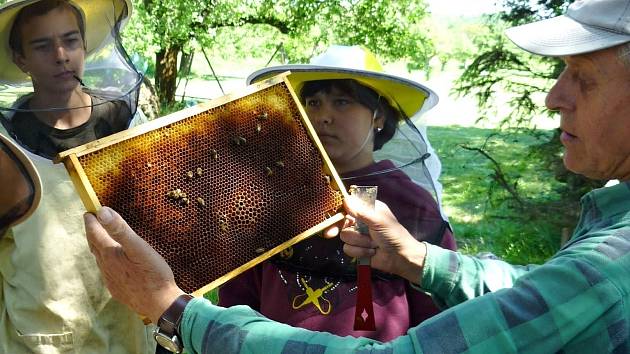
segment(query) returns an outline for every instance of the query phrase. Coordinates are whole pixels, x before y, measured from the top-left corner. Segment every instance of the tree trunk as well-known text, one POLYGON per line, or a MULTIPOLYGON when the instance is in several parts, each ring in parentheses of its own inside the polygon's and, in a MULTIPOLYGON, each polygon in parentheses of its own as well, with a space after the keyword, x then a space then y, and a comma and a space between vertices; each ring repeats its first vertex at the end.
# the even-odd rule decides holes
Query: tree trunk
POLYGON ((166 105, 171 105, 175 103, 175 96, 177 76, 177 60, 181 47, 176 45, 172 45, 162 49, 156 53, 156 67, 155 80, 158 96, 161 104, 166 105))
POLYGON ((145 115, 150 121, 160 116, 160 106, 155 87, 149 79, 144 75, 140 91, 138 102, 138 107, 145 115))

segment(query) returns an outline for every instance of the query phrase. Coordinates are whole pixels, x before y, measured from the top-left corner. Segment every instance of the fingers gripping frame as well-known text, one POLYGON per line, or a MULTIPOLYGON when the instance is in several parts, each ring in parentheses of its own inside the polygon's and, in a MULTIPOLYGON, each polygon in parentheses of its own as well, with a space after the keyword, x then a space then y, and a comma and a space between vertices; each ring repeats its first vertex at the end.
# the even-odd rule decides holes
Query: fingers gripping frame
POLYGON ((314 131, 284 73, 231 95, 169 115, 149 123, 61 153, 55 161, 64 163, 88 211, 94 212, 102 205, 110 206, 119 212, 135 231, 158 251, 172 268, 179 286, 199 296, 288 247, 318 232, 344 217, 339 211, 347 193, 314 131))

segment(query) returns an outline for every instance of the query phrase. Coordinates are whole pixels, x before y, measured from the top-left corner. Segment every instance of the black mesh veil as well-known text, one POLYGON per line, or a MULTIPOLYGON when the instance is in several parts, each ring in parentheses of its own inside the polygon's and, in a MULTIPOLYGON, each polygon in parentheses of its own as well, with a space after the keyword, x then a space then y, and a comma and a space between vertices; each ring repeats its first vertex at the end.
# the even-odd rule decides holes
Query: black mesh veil
POLYGON ((121 43, 120 30, 122 19, 118 19, 110 31, 111 35, 107 43, 102 48, 95 52, 86 59, 86 65, 82 83, 84 87, 96 93, 100 94, 109 101, 123 101, 129 110, 129 114, 132 116, 136 113, 140 88, 144 75, 137 70, 121 43))
MULTIPOLYGON (((441 164, 427 138, 426 127, 422 123, 421 114, 419 113, 412 119, 403 115, 395 126, 394 134, 379 149, 374 151, 374 164, 366 168, 339 174, 346 188, 352 185, 375 185, 379 187, 378 199, 386 203, 406 229, 417 239, 440 245, 448 227, 448 221, 442 210, 440 201, 441 186, 438 180, 441 164)), ((273 262, 281 268, 296 272, 334 279, 354 280, 356 269, 352 259, 343 253, 343 243, 339 238, 327 239, 319 237, 313 237, 292 247, 289 258, 286 252, 274 258, 273 262)), ((391 275, 374 272, 375 276, 387 278, 391 275)), ((372 134, 376 135, 380 133, 375 129, 372 134)))
POLYGON ((350 184, 368 175, 386 175, 397 171, 404 172, 414 183, 430 193, 438 204, 443 218, 448 220, 442 209, 441 202, 442 186, 438 179, 441 172, 441 163, 427 136, 427 128, 421 115, 427 110, 423 110, 412 117, 408 117, 403 114, 391 139, 385 143, 382 147, 374 152, 375 161, 389 160, 393 163, 394 167, 386 168, 360 175, 355 175, 341 178, 350 184))
POLYGON ((121 43, 120 32, 121 26, 129 14, 129 9, 121 12, 120 17, 112 25, 109 38, 103 47, 88 57, 86 61, 86 67, 83 79, 83 84, 94 91, 98 92, 110 100, 117 100, 124 101, 132 116, 136 113, 140 88, 144 76, 137 70, 121 43))

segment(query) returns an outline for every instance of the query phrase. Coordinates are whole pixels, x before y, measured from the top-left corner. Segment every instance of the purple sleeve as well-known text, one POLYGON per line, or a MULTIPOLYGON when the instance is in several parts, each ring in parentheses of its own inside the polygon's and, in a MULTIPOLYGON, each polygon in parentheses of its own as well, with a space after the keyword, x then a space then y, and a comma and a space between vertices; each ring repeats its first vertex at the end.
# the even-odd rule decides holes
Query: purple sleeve
POLYGON ((423 321, 432 317, 441 312, 440 308, 432 300, 431 296, 416 289, 408 283, 406 285, 406 294, 409 307, 410 324, 410 328, 418 325, 423 321))
POLYGON ((248 305, 253 309, 258 311, 260 310, 262 267, 263 266, 260 265, 248 270, 224 284, 219 289, 219 300, 218 305, 224 307, 230 307, 236 305, 248 305))
POLYGON ((444 233, 440 246, 443 248, 455 251, 457 250, 457 245, 453 234, 450 229, 451 228, 447 228, 444 233))

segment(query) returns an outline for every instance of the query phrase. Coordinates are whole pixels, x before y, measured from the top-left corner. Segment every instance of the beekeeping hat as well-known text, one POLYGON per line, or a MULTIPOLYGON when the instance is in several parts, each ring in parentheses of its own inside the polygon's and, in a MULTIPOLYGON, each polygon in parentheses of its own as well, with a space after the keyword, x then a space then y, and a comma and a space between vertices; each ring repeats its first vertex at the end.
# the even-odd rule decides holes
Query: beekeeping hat
MULTIPOLYGON (((111 38, 110 32, 116 23, 124 24, 126 19, 130 16, 132 7, 130 0, 68 0, 69 4, 77 9, 82 16, 85 30, 86 57, 102 48, 111 38)), ((0 68, 0 82, 7 84, 19 84, 31 81, 29 77, 21 71, 19 67, 13 63, 12 58, 13 52, 9 44, 10 33, 19 11, 25 7, 42 0, 17 0, 8 2, 0 6, 0 68)))
POLYGON ((0 238, 6 229, 23 221, 31 215, 38 206, 41 196, 42 187, 39 175, 32 162, 21 149, 8 138, 0 134, 0 238))
POLYGON ((571 56, 601 50, 625 43, 630 41, 630 0, 578 0, 571 4, 564 15, 511 28, 506 31, 506 35, 518 46, 525 50, 535 54, 547 56, 571 56))
POLYGON ((284 65, 264 68, 254 72, 247 79, 247 84, 257 82, 286 71, 291 71, 291 75, 287 77, 298 94, 306 81, 338 79, 353 79, 375 91, 388 100, 391 106, 399 110, 407 117, 411 117, 419 112, 428 110, 437 104, 438 98, 436 94, 427 87, 417 82, 397 76, 384 73, 382 67, 373 53, 361 46, 347 46, 333 45, 323 53, 313 58, 309 64, 284 65))

